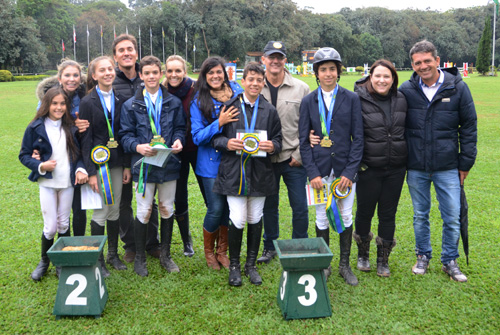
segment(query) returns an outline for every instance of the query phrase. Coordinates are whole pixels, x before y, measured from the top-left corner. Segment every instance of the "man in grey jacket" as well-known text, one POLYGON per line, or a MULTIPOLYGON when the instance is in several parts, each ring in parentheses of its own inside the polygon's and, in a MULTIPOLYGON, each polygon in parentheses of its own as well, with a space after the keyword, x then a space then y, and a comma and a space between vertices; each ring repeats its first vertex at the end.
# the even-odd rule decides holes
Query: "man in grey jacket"
MULTIPOLYGON (((262 94, 277 109, 282 127, 282 150, 280 154, 272 156, 273 168, 278 187, 282 176, 288 190, 288 196, 292 210, 292 238, 308 238, 308 212, 305 187, 307 180, 307 174, 301 162, 299 147, 298 127, 299 117, 299 108, 302 98, 311 92, 308 85, 292 76, 285 68, 286 58, 286 49, 282 41, 269 41, 264 48, 264 54, 261 59, 266 68, 266 79, 262 94)), ((256 263, 268 263, 277 255, 273 243, 279 236, 279 194, 266 197, 264 209, 264 250, 262 255, 256 263)))

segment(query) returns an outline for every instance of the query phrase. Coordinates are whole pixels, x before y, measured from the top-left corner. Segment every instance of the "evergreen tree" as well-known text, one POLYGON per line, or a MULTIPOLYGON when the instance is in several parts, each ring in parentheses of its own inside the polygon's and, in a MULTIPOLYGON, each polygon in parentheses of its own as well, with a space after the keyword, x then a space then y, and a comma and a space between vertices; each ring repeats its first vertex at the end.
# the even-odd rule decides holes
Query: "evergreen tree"
POLYGON ((477 71, 484 75, 489 71, 490 63, 491 59, 492 39, 492 30, 491 19, 488 14, 485 21, 485 25, 478 47, 476 63, 476 67, 477 71))

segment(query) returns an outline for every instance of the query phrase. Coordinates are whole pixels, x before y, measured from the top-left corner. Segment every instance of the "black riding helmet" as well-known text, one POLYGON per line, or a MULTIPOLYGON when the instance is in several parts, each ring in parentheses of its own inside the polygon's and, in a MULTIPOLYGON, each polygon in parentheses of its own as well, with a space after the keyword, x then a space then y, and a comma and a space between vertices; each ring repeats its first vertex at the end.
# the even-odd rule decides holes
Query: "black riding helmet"
POLYGON ((340 77, 342 70, 342 62, 340 54, 333 48, 328 47, 324 47, 319 49, 314 55, 313 60, 313 70, 316 77, 316 81, 319 87, 319 81, 317 77, 317 73, 319 66, 323 63, 328 61, 332 61, 336 64, 337 70, 337 76, 338 74, 337 83, 340 79, 340 77))

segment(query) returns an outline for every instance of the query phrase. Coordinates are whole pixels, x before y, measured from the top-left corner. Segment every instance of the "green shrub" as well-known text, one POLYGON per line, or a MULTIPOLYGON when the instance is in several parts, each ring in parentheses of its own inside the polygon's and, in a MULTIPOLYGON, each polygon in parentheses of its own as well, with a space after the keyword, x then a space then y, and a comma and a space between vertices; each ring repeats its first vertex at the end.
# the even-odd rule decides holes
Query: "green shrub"
POLYGON ((44 74, 47 75, 51 76, 59 74, 58 73, 58 71, 56 70, 47 70, 49 71, 45 71, 44 74))
POLYGON ((13 76, 11 72, 7 70, 0 70, 0 82, 8 82, 13 81, 13 76))
POLYGON ((18 76, 14 76, 14 80, 17 81, 39 81, 45 78, 50 77, 50 75, 44 74, 42 75, 34 75, 18 76))
POLYGON ((364 67, 362 66, 356 66, 356 72, 360 73, 360 74, 364 73, 364 67))

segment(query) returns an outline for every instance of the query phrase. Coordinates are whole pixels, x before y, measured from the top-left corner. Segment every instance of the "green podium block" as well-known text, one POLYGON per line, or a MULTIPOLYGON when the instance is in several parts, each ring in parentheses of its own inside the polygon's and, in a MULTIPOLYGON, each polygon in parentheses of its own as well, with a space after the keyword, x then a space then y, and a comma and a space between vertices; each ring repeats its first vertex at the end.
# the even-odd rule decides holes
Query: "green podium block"
POLYGON ((323 270, 329 266, 333 255, 328 247, 322 238, 311 238, 309 239, 275 240, 274 244, 283 269, 277 296, 277 301, 285 319, 294 319, 328 317, 332 315, 331 306, 325 278, 323 270))
POLYGON ((103 311, 108 298, 108 293, 104 279, 97 264, 99 256, 107 239, 107 236, 80 236, 76 237, 60 237, 47 253, 54 266, 62 266, 59 282, 53 313, 58 320, 62 316, 88 315, 92 316, 99 317, 103 311), (80 251, 61 251, 65 246, 87 246, 98 247, 98 250, 80 251))

